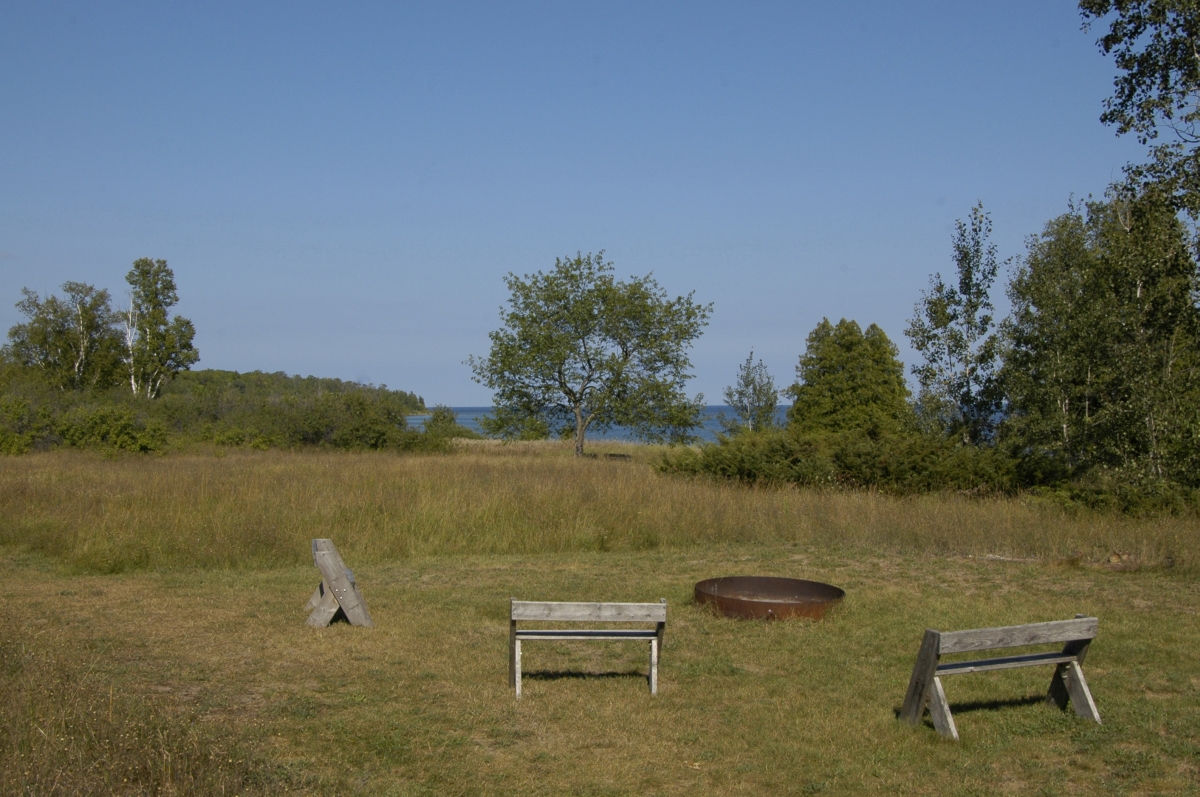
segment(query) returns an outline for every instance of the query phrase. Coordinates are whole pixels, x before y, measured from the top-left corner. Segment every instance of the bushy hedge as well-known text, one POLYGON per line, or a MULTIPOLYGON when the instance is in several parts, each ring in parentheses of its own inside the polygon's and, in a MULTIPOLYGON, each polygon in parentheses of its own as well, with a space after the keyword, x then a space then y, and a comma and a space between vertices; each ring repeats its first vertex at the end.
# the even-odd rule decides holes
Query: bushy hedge
POLYGON ((275 447, 319 447, 358 450, 445 450, 453 438, 478 436, 458 424, 451 409, 440 407, 435 409, 422 432, 408 427, 407 415, 425 411, 423 399, 411 393, 333 379, 224 371, 184 372, 166 386, 158 400, 139 399, 119 387, 103 391, 67 391, 54 388, 33 371, 9 362, 0 364, 0 453, 17 454, 63 446, 98 450, 147 452, 200 442, 222 446, 275 447))
POLYGON ((1099 469, 1073 470, 1054 452, 1012 448, 1003 444, 992 446, 965 445, 956 438, 917 433, 871 436, 859 432, 804 434, 792 428, 743 433, 730 437, 720 437, 717 443, 668 452, 659 466, 662 472, 720 478, 751 484, 790 484, 821 488, 866 488, 899 495, 941 491, 981 494, 1020 494, 1067 508, 1087 508, 1137 514, 1193 512, 1200 504, 1200 491, 1178 483, 1135 478, 1128 472, 1099 469))
POLYGON ((859 433, 800 434, 790 430, 771 430, 721 438, 718 443, 668 454, 662 464, 663 471, 717 476, 749 483, 785 483, 821 487, 869 487, 900 494, 945 490, 985 492, 1010 492, 1018 486, 1016 460, 997 449, 962 445, 953 440, 917 434, 870 436, 859 433))

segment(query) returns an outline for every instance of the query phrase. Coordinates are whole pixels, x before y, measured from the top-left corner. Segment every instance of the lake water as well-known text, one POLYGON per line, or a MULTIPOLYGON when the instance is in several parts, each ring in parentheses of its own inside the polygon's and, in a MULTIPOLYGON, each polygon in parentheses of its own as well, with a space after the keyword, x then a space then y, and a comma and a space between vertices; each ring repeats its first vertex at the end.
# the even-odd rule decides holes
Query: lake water
MULTIPOLYGON (((715 442, 716 434, 723 430, 720 421, 722 413, 729 418, 735 417, 731 407, 723 405, 707 405, 702 412, 702 427, 695 432, 702 441, 715 442)), ((452 407, 459 424, 474 431, 484 434, 478 420, 492 411, 492 407, 452 407)), ((614 440, 629 440, 633 439, 628 429, 623 427, 613 427, 603 434, 589 429, 587 435, 588 439, 614 440)), ((410 426, 420 429, 429 415, 415 415, 408 418, 410 426)), ((786 422, 787 406, 780 406, 777 412, 778 421, 782 424, 786 422)))

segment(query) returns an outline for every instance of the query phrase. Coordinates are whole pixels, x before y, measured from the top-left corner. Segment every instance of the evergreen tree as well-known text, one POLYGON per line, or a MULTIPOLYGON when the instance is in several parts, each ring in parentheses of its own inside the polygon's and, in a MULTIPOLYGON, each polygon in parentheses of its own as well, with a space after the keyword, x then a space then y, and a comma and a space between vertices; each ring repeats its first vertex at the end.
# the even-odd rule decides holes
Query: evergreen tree
POLYGON ((835 326, 824 318, 808 336, 805 353, 801 356, 797 369, 798 381, 788 390, 794 402, 788 413, 790 427, 801 432, 860 432, 873 436, 902 431, 910 421, 909 393, 896 347, 876 324, 869 325, 865 335, 855 321, 843 319, 835 326))

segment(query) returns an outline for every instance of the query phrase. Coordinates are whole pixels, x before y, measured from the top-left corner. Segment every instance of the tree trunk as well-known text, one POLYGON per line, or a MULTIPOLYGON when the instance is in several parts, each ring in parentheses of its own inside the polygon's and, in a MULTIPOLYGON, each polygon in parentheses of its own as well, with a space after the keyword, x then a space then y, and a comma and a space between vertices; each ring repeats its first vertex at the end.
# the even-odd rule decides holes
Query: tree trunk
POLYGON ((586 429, 590 421, 590 418, 585 419, 580 408, 576 407, 574 411, 576 422, 575 447, 575 457, 582 457, 584 454, 584 448, 586 429))

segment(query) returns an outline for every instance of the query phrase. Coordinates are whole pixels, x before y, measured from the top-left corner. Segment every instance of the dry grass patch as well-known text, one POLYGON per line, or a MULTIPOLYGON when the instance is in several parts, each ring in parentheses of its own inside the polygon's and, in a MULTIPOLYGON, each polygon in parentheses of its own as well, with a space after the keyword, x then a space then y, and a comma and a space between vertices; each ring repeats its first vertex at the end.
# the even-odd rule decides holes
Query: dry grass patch
POLYGON ((1128 555, 1122 567, 1167 566, 1194 572, 1200 565, 1200 519, 1193 515, 1144 519, 1086 512, 1072 514, 1016 499, 980 499, 941 495, 896 498, 869 493, 756 488, 660 475, 650 465, 661 450, 640 446, 597 445, 598 453, 629 452, 633 460, 576 459, 559 443, 504 445, 480 442, 454 455, 401 456, 373 453, 238 452, 223 456, 117 457, 61 452, 0 460, 0 541, 22 545, 94 573, 143 569, 250 568, 302 563, 311 537, 335 537, 341 550, 359 562, 382 562, 461 554, 520 554, 708 548, 727 545, 790 543, 874 546, 898 552, 920 552, 1098 562, 1115 553, 1128 555))
MULTIPOLYGON (((0 571, 0 600, 11 634, 31 651, 80 649, 95 691, 151 700, 184 728, 196 727, 244 752, 252 773, 234 772, 253 788, 319 794, 818 794, 1195 793, 1198 755, 1200 595, 1191 582, 1166 572, 1113 572, 1103 568, 875 553, 864 549, 775 543, 705 549, 438 558, 363 564, 350 557, 378 628, 306 629, 302 607, 319 575, 311 565, 268 570, 73 575, 28 555, 7 555, 0 571), (1051 670, 1039 668, 952 679, 947 686, 963 741, 957 745, 895 720, 923 627, 951 628, 1060 619, 1078 611, 1102 618, 1086 670, 1105 724, 1098 727, 1040 703, 1051 670), (507 600, 511 598, 671 601, 658 698, 648 696, 643 645, 545 643, 527 648, 525 696, 518 704, 507 684, 507 600), (691 603, 691 586, 701 578, 736 572, 816 578, 846 587, 848 598, 826 621, 745 622, 716 617, 691 603)), ((0 791, 17 794, 13 757, 1 757, 0 791)), ((18 734, 37 733, 8 706, 0 719, 18 734)), ((157 747, 129 754, 153 759, 157 747)), ((215 783, 194 793, 221 793, 215 783)))

